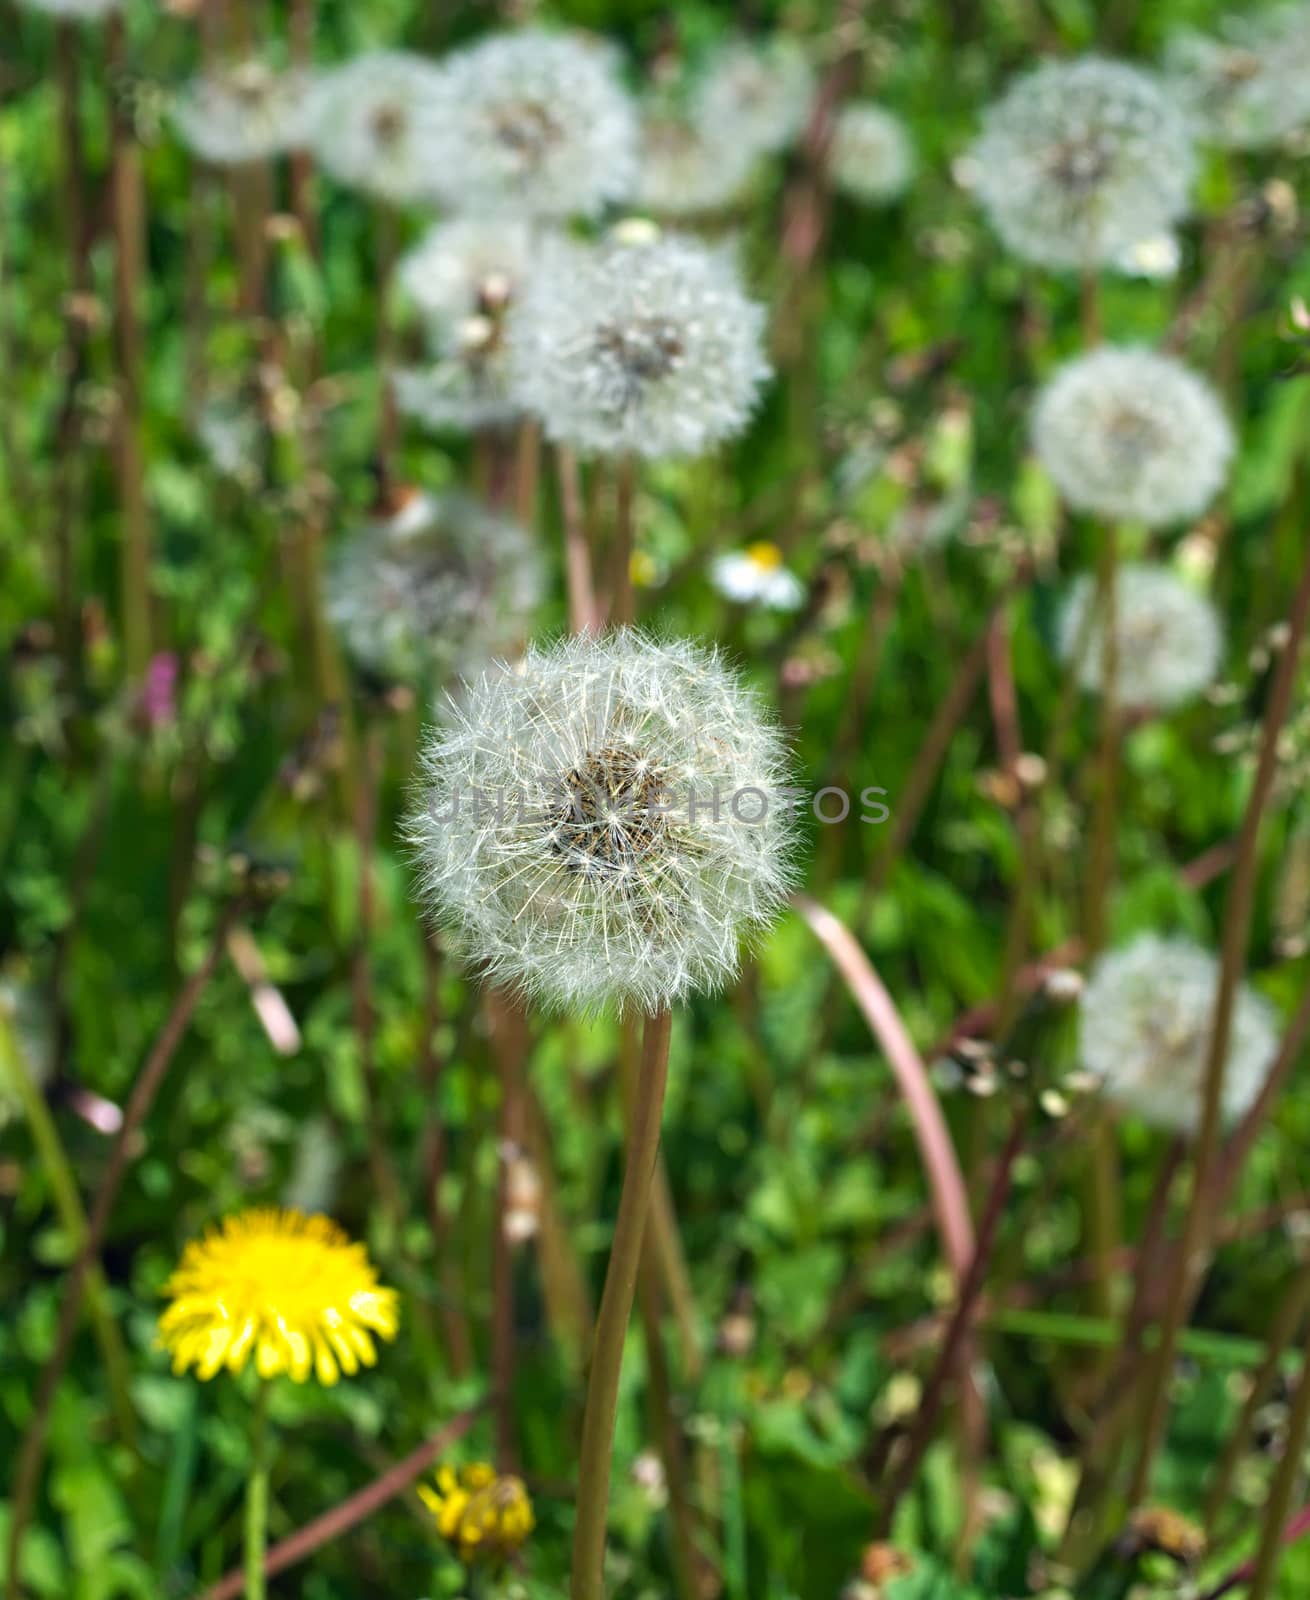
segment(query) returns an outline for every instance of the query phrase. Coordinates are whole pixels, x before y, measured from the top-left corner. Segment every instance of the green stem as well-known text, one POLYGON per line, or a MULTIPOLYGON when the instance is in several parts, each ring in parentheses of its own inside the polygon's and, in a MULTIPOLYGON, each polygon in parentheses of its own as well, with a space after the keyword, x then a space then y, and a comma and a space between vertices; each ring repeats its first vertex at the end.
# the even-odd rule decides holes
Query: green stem
POLYGON ((248 1600, 265 1600, 265 1554, 267 1535, 269 1471, 268 1454, 268 1400, 271 1382, 260 1378, 252 1422, 250 1470, 247 1487, 245 1514, 245 1593, 248 1600))
POLYGON ((571 1600, 604 1600, 604 1559, 610 1476, 619 1383, 626 1332, 633 1303, 659 1140, 667 1075, 672 1014, 666 1010, 647 1018, 639 1075, 635 1090, 620 1205, 595 1335, 582 1433, 570 1592, 571 1600))
MULTIPOLYGON (((21 1103, 61 1223, 76 1252, 84 1247, 87 1231, 86 1218, 70 1164, 46 1100, 33 1080, 9 1013, 0 1004, 0 1060, 3 1064, 3 1076, 11 1083, 21 1103)), ((116 1425, 121 1436, 134 1449, 136 1438, 136 1419, 129 1396, 129 1361, 108 1305, 106 1286, 98 1265, 88 1271, 86 1289, 88 1316, 101 1351, 116 1425)))
POLYGON ((1293 1493, 1301 1474, 1303 1451, 1310 1424, 1310 1358, 1303 1366, 1288 1422, 1283 1451, 1267 1500, 1254 1571, 1247 1594, 1247 1600, 1270 1600, 1283 1553, 1283 1540, 1293 1493))

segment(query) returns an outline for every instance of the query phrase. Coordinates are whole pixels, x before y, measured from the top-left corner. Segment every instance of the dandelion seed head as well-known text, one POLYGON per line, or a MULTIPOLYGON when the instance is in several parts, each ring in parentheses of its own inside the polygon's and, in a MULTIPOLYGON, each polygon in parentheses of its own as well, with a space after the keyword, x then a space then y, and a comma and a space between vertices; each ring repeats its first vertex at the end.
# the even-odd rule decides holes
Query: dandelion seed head
MULTIPOLYGON (((1208 599, 1165 567, 1128 564, 1118 570, 1114 592, 1115 683, 1117 703, 1134 710, 1169 710, 1200 694, 1217 677, 1221 663, 1223 639, 1219 614, 1208 599)), ((1078 682, 1085 690, 1101 691, 1105 668, 1104 629, 1097 610, 1097 583, 1085 574, 1073 583, 1057 620, 1057 652, 1066 663, 1078 655, 1078 682)))
POLYGON ((447 327, 466 318, 496 310, 509 301, 531 269, 537 246, 532 228, 524 220, 495 217, 458 217, 433 225, 397 265, 397 281, 403 293, 426 316, 447 327))
MULTIPOLYGON (((1093 967, 1079 1005, 1079 1049, 1083 1066, 1101 1080, 1104 1094, 1121 1108, 1155 1126, 1190 1136, 1198 1129, 1219 970, 1215 955, 1185 940, 1146 934, 1120 949, 1103 955, 1093 967)), ((1243 983, 1237 994, 1224 1076, 1222 1108, 1226 1122, 1237 1120, 1249 1109, 1264 1082, 1278 1049, 1276 1016, 1271 1006, 1243 983)))
POLYGON ((20 4, 26 9, 52 16, 59 19, 92 21, 101 19, 122 8, 123 0, 19 0, 20 4))
POLYGON ((533 28, 489 38, 448 57, 444 95, 427 118, 433 153, 432 179, 438 199, 462 211, 505 212, 539 218, 591 217, 629 193, 636 171, 637 127, 634 106, 618 79, 613 54, 582 37, 533 28))
POLYGON ((327 1387, 377 1361, 373 1335, 392 1340, 398 1327, 397 1292, 380 1285, 363 1245, 352 1242, 336 1224, 325 1217, 273 1209, 253 1209, 228 1218, 202 1238, 189 1243, 163 1291, 169 1303, 159 1322, 158 1344, 171 1353, 175 1374, 192 1369, 206 1382, 223 1369, 240 1373, 252 1357, 259 1376, 266 1380, 284 1373, 300 1384, 312 1377, 327 1387))
POLYGON ((1233 431, 1211 386, 1178 361, 1142 348, 1105 346, 1078 357, 1061 367, 1038 395, 1032 414, 1032 441, 1041 462, 1072 509, 1112 519, 1136 521, 1154 528, 1199 515, 1223 486, 1235 448, 1233 431))
POLYGON ((419 56, 403 52, 381 51, 367 53, 320 77, 312 100, 312 147, 321 167, 340 182, 398 206, 433 196, 434 153, 430 131, 431 112, 442 102, 445 70, 419 56))
POLYGON ((1048 267, 1081 269, 1115 265, 1119 257, 1143 239, 1167 229, 1186 212, 1196 164, 1190 129, 1181 110, 1155 77, 1133 66, 1089 55, 1071 63, 1047 62, 1019 79, 985 114, 981 134, 970 151, 972 187, 1006 246, 1022 258, 1048 267))
POLYGON ((1249 150, 1275 144, 1310 122, 1310 5, 1281 5, 1263 14, 1229 18, 1219 38, 1186 31, 1170 40, 1165 59, 1166 79, 1189 116, 1199 142, 1249 150))
POLYGON ((260 60, 248 59, 215 70, 191 81, 178 93, 172 108, 172 119, 184 142, 194 155, 215 166, 235 166, 272 159, 308 142, 312 125, 312 77, 299 69, 278 72, 260 60))
POLYGON ((913 174, 914 152, 906 128, 899 118, 877 103, 850 103, 837 112, 828 157, 832 183, 859 200, 879 204, 892 202, 904 192, 913 174))
POLYGON ((759 44, 739 38, 722 45, 706 64, 692 100, 696 123, 723 148, 735 147, 761 153, 777 152, 789 146, 805 128, 814 99, 814 72, 801 46, 790 36, 779 35, 759 44))
POLYGON ((746 427, 769 369, 763 349, 764 310, 746 296, 728 254, 674 235, 664 235, 648 245, 611 241, 591 249, 566 244, 548 252, 511 313, 508 332, 512 385, 526 409, 537 414, 550 438, 586 452, 665 458, 700 454, 746 427))
POLYGON ((540 561, 531 539, 518 524, 459 494, 419 494, 396 517, 367 524, 343 546, 328 575, 328 614, 357 664, 383 681, 439 686, 459 674, 476 674, 491 660, 517 649, 541 591, 540 561))
POLYGON ((732 209, 744 196, 758 163, 758 152, 748 145, 724 142, 691 117, 671 110, 649 108, 642 119, 639 168, 633 198, 636 205, 664 218, 696 217, 732 209))
POLYGON ((530 650, 521 671, 495 667, 472 686, 425 751, 426 796, 410 827, 429 906, 489 977, 558 1009, 654 1012, 696 991, 717 989, 737 972, 739 940, 772 920, 790 884, 794 822, 778 791, 787 782, 788 765, 780 733, 759 702, 713 652, 695 645, 622 630, 601 638, 580 636, 530 650))

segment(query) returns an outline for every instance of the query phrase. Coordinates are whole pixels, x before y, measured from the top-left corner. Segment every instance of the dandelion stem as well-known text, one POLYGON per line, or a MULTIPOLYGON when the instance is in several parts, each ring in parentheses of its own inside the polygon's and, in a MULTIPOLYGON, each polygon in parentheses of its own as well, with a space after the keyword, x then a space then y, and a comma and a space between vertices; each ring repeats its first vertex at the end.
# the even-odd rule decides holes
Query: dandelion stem
POLYGON ((115 249, 114 324, 119 383, 115 457, 122 522, 120 581, 125 664, 128 680, 140 680, 151 654, 150 584, 150 528, 142 454, 142 404, 143 358, 140 299, 143 275, 144 233, 140 154, 120 88, 128 68, 126 22, 121 12, 114 11, 106 22, 106 58, 110 97, 112 229, 115 249))
POLYGON ((1204 1080, 1202 1113, 1196 1147, 1193 1185, 1154 1362, 1148 1372, 1146 1394, 1141 1415, 1141 1444, 1129 1499, 1136 1505, 1147 1492, 1153 1460, 1167 1421, 1170 1382, 1181 1328, 1189 1307, 1193 1285, 1199 1280, 1207 1255, 1207 1238, 1214 1216, 1210 1193, 1218 1161, 1223 1082, 1232 1022, 1253 916, 1261 825, 1277 772, 1279 739, 1293 700, 1300 654, 1310 616, 1310 557, 1308 553, 1288 621, 1288 634, 1277 665, 1266 710, 1256 770, 1238 838, 1238 847, 1225 909, 1218 984, 1204 1080))
POLYGON ((571 1600, 604 1600, 604 1559, 613 1439, 625 1336, 633 1304, 661 1128, 672 1018, 666 1009, 647 1018, 638 1078, 635 1087, 620 1205, 595 1334, 582 1433, 570 1592, 571 1600))
POLYGON ((252 1417, 250 1464, 246 1495, 244 1533, 245 1600, 265 1600, 265 1554, 267 1531, 269 1475, 268 1444, 268 1409, 270 1382, 260 1378, 252 1417))
POLYGON ((1310 1427, 1310 1355, 1303 1362, 1286 1428, 1282 1452, 1267 1501, 1247 1600, 1266 1600, 1273 1594, 1275 1581, 1281 1564, 1292 1496, 1301 1475, 1304 1446, 1310 1427))
POLYGON ((487 995, 492 1041, 500 1083, 501 1096, 498 1144, 496 1203, 493 1218, 492 1261, 493 1265, 492 1362, 497 1472, 506 1473, 518 1471, 518 1452, 515 1423, 515 1296, 513 1246, 508 1223, 511 1164, 524 1143, 523 1073, 528 1047, 526 1018, 512 997, 493 990, 487 995))
MULTIPOLYGON (((86 1217, 68 1157, 49 1108, 29 1069, 10 1016, 0 1005, 0 1055, 5 1075, 20 1101, 62 1226, 76 1250, 83 1248, 87 1228, 86 1217)), ((108 1303, 106 1284, 98 1264, 87 1273, 86 1292, 88 1316, 102 1356, 115 1422, 120 1435, 129 1446, 136 1447, 136 1419, 129 1396, 130 1369, 127 1354, 108 1303)))
POLYGON ((565 549, 565 569, 570 631, 580 633, 596 629, 596 611, 590 552, 585 526, 579 469, 576 457, 568 448, 558 447, 556 456, 565 549))
POLYGON ((396 403, 393 376, 395 352, 395 334, 390 305, 391 290, 398 245, 396 216, 389 205, 381 204, 376 209, 375 239, 376 245, 377 358, 379 389, 379 402, 376 461, 378 501, 384 508, 389 507, 396 486, 395 461, 399 437, 399 415, 396 403))
POLYGON ((634 618, 634 596, 632 580, 632 562, 634 547, 634 522, 636 479, 635 463, 629 455, 619 461, 616 470, 615 533, 611 587, 613 598, 611 621, 620 624, 630 624, 634 618))
MULTIPOLYGON (((1121 744, 1121 721, 1118 697, 1119 663, 1117 607, 1118 530, 1112 525, 1105 528, 1097 577, 1096 609, 1100 622, 1100 682, 1101 728, 1096 767, 1094 816, 1084 911, 1084 947, 1088 961, 1096 958, 1106 942, 1109 896, 1115 867, 1115 827, 1121 744)), ((1114 1262, 1119 1242, 1120 1188, 1117 1151, 1109 1118, 1101 1112, 1090 1130, 1086 1198, 1088 1236, 1096 1271, 1093 1289, 1094 1309, 1107 1317, 1114 1312, 1114 1262)))

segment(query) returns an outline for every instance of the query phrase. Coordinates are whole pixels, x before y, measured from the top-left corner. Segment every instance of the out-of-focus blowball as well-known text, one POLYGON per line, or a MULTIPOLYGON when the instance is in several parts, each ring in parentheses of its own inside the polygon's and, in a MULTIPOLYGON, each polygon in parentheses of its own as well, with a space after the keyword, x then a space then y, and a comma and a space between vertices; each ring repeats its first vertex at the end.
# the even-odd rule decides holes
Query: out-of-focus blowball
POLYGON ((172 108, 172 118, 185 144, 196 156, 215 166, 236 166, 271 159, 308 143, 311 127, 312 77, 296 69, 278 73, 261 61, 251 59, 230 65, 190 81, 177 95, 172 108))
POLYGON ((401 290, 424 315, 444 325, 455 325, 469 316, 494 314, 510 301, 530 269, 536 249, 532 227, 520 220, 490 217, 459 217, 433 225, 397 265, 397 280, 401 290))
POLYGON ((1224 485, 1235 447, 1233 432, 1213 388, 1180 362, 1143 348, 1106 346, 1096 349, 1063 365, 1038 395, 1032 414, 1032 438, 1039 459, 1072 509, 1111 519, 1134 521, 1156 528, 1199 515, 1224 485))
MULTIPOLYGON (((1114 591, 1115 682, 1117 703, 1131 710, 1171 710, 1200 693, 1215 680, 1222 660, 1223 636, 1218 614, 1209 600, 1165 567, 1128 564, 1119 569, 1114 591)), ((1105 664, 1105 632, 1098 605, 1097 586, 1093 577, 1084 574, 1073 583, 1058 618, 1056 643, 1061 661, 1078 660, 1077 679, 1084 690, 1101 691, 1105 664)))
POLYGON ((604 637, 572 637, 529 653, 521 671, 497 667, 472 686, 425 750, 426 799, 410 822, 428 904, 489 977, 556 1008, 656 1012, 696 991, 717 989, 737 972, 739 939, 771 921, 792 882, 794 819, 783 794, 789 770, 781 735, 761 703, 711 651, 686 641, 661 641, 624 629, 604 637))
POLYGON ((746 427, 770 369, 764 354, 764 308, 746 297, 728 253, 667 234, 645 242, 614 239, 592 250, 562 243, 546 254, 510 315, 508 331, 512 384, 524 407, 537 415, 551 439, 587 452, 665 458, 700 454, 746 427))
MULTIPOLYGON (((1104 954, 1094 966, 1080 1000, 1079 1043, 1082 1066, 1102 1080, 1105 1095, 1123 1109, 1156 1126, 1184 1134, 1194 1134, 1199 1126, 1202 1095, 1218 980, 1218 962, 1211 953, 1187 941, 1146 934, 1119 950, 1104 954)), ((1246 985, 1240 986, 1235 1005, 1223 1084, 1222 1109, 1226 1122, 1238 1119, 1250 1108, 1266 1078, 1279 1046, 1275 1011, 1246 985)))
POLYGON ((325 171, 342 183, 398 206, 434 196, 434 163, 429 114, 442 99, 443 70, 424 58, 403 52, 382 51, 365 54, 320 78, 313 97, 312 150, 325 171))
POLYGON ((529 224, 508 217, 456 218, 433 227, 398 266, 400 288, 427 317, 434 361, 426 368, 401 372, 395 376, 395 394, 401 411, 437 429, 464 431, 511 422, 520 410, 511 392, 504 334, 507 313, 541 243, 529 224))
POLYGON ((474 1462, 458 1469, 443 1465, 436 1474, 436 1488, 421 1483, 416 1491, 435 1521, 439 1533, 455 1548, 464 1563, 497 1566, 509 1560, 533 1532, 535 1521, 531 1500, 521 1479, 511 1475, 498 1475, 490 1463, 474 1462))
POLYGON ((20 4, 26 9, 46 14, 59 19, 92 21, 101 19, 122 8, 123 0, 20 0, 20 4))
POLYGON ((814 72, 802 48, 790 36, 778 35, 760 44, 737 39, 721 47, 707 63, 694 95, 693 107, 697 124, 724 149, 735 146, 758 153, 776 152, 792 144, 806 126, 814 100, 814 72))
POLYGON ((312 1377, 327 1387, 377 1361, 373 1335, 392 1340, 398 1328, 397 1292, 380 1285, 363 1245, 355 1243, 329 1218, 273 1209, 254 1209, 226 1219, 202 1238, 189 1243, 163 1291, 170 1303, 159 1321, 158 1344, 172 1354, 174 1372, 180 1374, 193 1367, 201 1380, 211 1379, 223 1368, 239 1373, 253 1355, 257 1373, 265 1380, 284 1373, 300 1384, 312 1377))
POLYGON ((782 552, 772 543, 760 540, 743 550, 726 553, 716 558, 711 567, 711 577, 716 589, 727 598, 741 604, 757 604, 770 609, 792 611, 799 608, 805 598, 805 586, 799 578, 784 565, 782 552))
POLYGON ((1044 266, 1079 269, 1115 265, 1119 256, 1141 240, 1168 228, 1186 212, 1197 161, 1184 112, 1154 77, 1135 67, 1090 55, 1070 63, 1047 62, 1018 80, 1001 100, 985 113, 982 130, 968 157, 971 184, 1002 240, 1016 255, 1044 266))
POLYGON ((391 518, 368 524, 343 545, 328 579, 328 613, 355 662, 380 680, 429 686, 481 672, 490 661, 518 649, 543 586, 539 558, 531 539, 519 525, 462 495, 420 493, 391 518))
POLYGON ((888 203, 900 197, 911 179, 914 163, 913 149, 906 128, 898 117, 874 103, 854 103, 844 106, 836 115, 828 159, 833 184, 857 199, 874 203, 888 203))
POLYGON ((587 39, 533 28, 490 38, 448 57, 444 93, 426 117, 432 156, 431 178, 437 198, 456 209, 542 218, 590 217, 629 194, 636 172, 637 128, 635 108, 617 77, 613 55, 587 39))
POLYGON ((729 210, 743 198, 757 166, 758 153, 746 144, 726 144, 690 117, 652 107, 642 118, 639 168, 633 199, 637 206, 663 218, 696 217, 729 210))
POLYGON ((1167 79, 1192 121, 1199 142, 1234 148, 1257 148, 1274 144, 1310 122, 1310 6, 1291 3, 1252 17, 1230 17, 1219 39, 1190 32, 1174 37, 1166 51, 1167 79))
POLYGON ((1121 253, 1115 263, 1116 270, 1125 275, 1153 281, 1166 281, 1176 277, 1181 263, 1181 248, 1177 235, 1169 232, 1162 232, 1140 241, 1128 250, 1121 253))

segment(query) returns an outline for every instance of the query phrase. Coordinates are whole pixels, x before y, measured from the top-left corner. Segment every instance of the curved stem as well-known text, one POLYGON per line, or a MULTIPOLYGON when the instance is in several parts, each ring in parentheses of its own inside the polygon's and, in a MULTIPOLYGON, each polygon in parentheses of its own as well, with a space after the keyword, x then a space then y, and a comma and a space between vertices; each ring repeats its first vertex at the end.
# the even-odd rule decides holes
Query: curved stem
POLYGON ((635 1292, 659 1140, 668 1066, 671 1014, 666 1010, 647 1018, 638 1080, 635 1087, 620 1205, 596 1328, 583 1425, 570 1594, 572 1600, 604 1600, 603 1570, 613 1438, 624 1343, 635 1292))

